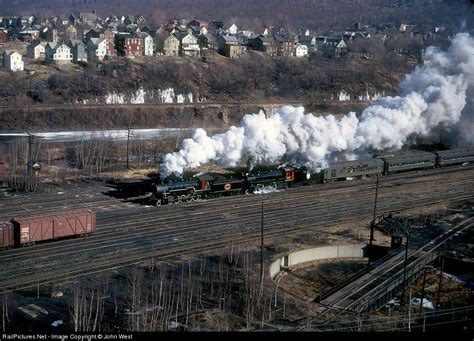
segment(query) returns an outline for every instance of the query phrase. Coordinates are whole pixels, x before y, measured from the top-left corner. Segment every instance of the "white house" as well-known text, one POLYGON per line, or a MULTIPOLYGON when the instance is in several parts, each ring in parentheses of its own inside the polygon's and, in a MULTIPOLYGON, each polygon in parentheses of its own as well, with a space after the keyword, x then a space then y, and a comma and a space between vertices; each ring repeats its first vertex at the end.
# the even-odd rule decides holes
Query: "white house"
POLYGON ((206 26, 202 26, 200 29, 200 35, 204 35, 208 33, 208 30, 206 26))
POLYGON ((187 35, 183 37, 181 41, 182 45, 182 54, 186 56, 190 56, 195 57, 199 56, 200 50, 197 37, 190 33, 187 34, 187 35))
POLYGON ((45 50, 46 44, 47 43, 43 42, 36 41, 27 46, 27 57, 36 60, 44 60, 45 58, 45 50))
POLYGON ((295 48, 295 56, 298 57, 304 57, 308 55, 308 46, 306 45, 300 44, 298 43, 295 48))
POLYGON ((154 50, 154 41, 153 39, 148 33, 144 32, 139 32, 141 33, 137 33, 137 36, 141 38, 143 41, 143 54, 146 56, 153 56, 154 50))
POLYGON ((104 58, 107 52, 107 42, 105 38, 90 38, 87 43, 87 48, 88 60, 91 60, 95 58, 99 60, 105 59, 104 58))
POLYGON ((6 50, 3 53, 3 66, 9 70, 14 72, 19 71, 23 71, 24 69, 24 64, 22 60, 22 55, 16 51, 6 50))
POLYGON ((69 46, 63 43, 59 43, 49 42, 46 44, 45 51, 45 57, 46 61, 55 62, 71 62, 73 58, 72 52, 69 46))
POLYGON ((232 24, 229 28, 229 34, 233 35, 237 34, 238 28, 235 24, 232 24))

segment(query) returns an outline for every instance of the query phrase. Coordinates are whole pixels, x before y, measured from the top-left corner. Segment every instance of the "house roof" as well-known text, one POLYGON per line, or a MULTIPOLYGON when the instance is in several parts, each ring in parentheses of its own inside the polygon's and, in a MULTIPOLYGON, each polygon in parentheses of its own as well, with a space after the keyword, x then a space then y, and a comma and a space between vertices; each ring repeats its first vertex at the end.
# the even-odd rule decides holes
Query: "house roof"
POLYGON ((19 54, 16 50, 5 50, 4 53, 8 56, 10 56, 16 53, 19 54))
POLYGON ((309 36, 303 35, 298 37, 298 41, 301 43, 311 43, 314 39, 316 37, 312 36, 309 36))
POLYGON ((281 42, 290 42, 290 39, 287 37, 280 35, 275 35, 274 37, 276 41, 281 42))
POLYGON ((238 41, 237 37, 230 35, 223 35, 225 36, 221 36, 225 41, 226 44, 237 44, 239 43, 239 39, 238 41))
POLYGON ((259 35, 257 39, 259 39, 263 42, 272 42, 274 40, 273 37, 269 36, 261 35, 259 35))
POLYGON ((90 38, 88 42, 92 44, 97 46, 106 40, 104 39, 106 38, 90 38))

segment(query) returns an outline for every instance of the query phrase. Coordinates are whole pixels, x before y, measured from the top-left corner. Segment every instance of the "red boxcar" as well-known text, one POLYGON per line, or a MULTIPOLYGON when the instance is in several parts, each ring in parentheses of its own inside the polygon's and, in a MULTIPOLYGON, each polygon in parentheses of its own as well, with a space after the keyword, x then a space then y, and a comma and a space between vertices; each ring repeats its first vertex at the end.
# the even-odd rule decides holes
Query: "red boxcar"
POLYGON ((8 222, 0 222, 0 249, 10 247, 14 245, 14 228, 12 223, 8 222))
POLYGON ((16 239, 18 245, 20 245, 77 235, 92 234, 96 228, 96 213, 92 210, 82 210, 80 211, 75 211, 62 214, 20 219, 14 219, 13 224, 15 225, 16 239))

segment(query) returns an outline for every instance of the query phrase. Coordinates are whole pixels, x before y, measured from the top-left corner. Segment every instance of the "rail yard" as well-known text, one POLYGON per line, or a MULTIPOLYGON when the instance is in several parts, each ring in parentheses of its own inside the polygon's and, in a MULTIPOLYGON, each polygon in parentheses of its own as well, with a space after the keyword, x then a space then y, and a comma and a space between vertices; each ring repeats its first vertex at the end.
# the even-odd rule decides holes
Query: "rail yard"
MULTIPOLYGON (((0 202, 0 220, 55 213, 59 210, 94 208, 97 215, 97 229, 95 234, 85 237, 60 240, 28 247, 4 250, 0 254, 0 294, 48 283, 55 283, 85 275, 92 274, 133 264, 171 260, 211 252, 220 253, 236 245, 257 246, 260 234, 260 202, 265 202, 265 241, 268 245, 276 243, 280 240, 301 234, 337 231, 344 226, 358 225, 361 220, 371 221, 374 203, 375 179, 364 179, 289 189, 265 195, 250 195, 207 200, 157 207, 142 205, 117 199, 110 195, 113 190, 100 182, 92 181, 73 183, 59 187, 51 185, 36 193, 9 195, 0 202)), ((377 214, 396 213, 474 199, 474 165, 458 166, 388 175, 380 179, 377 209, 377 214)), ((367 233, 362 233, 362 240, 366 238, 367 233)))

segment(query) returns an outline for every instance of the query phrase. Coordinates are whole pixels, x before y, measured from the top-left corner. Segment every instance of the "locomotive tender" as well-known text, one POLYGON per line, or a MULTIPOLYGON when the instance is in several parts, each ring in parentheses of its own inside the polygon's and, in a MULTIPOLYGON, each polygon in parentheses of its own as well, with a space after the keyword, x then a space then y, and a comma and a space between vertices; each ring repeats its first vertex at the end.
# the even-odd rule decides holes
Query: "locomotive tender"
POLYGON ((299 168, 291 166, 283 167, 276 170, 243 174, 241 178, 229 178, 216 174, 207 174, 195 175, 193 180, 185 182, 172 182, 153 185, 152 203, 158 205, 203 199, 225 195, 229 195, 253 193, 267 186, 275 189, 291 187, 313 183, 324 183, 366 176, 386 175, 403 171, 418 170, 461 164, 467 162, 474 162, 474 148, 461 148, 435 152, 402 152, 381 154, 372 159, 337 162, 331 162, 327 168, 316 174, 311 174, 303 167, 299 168))

